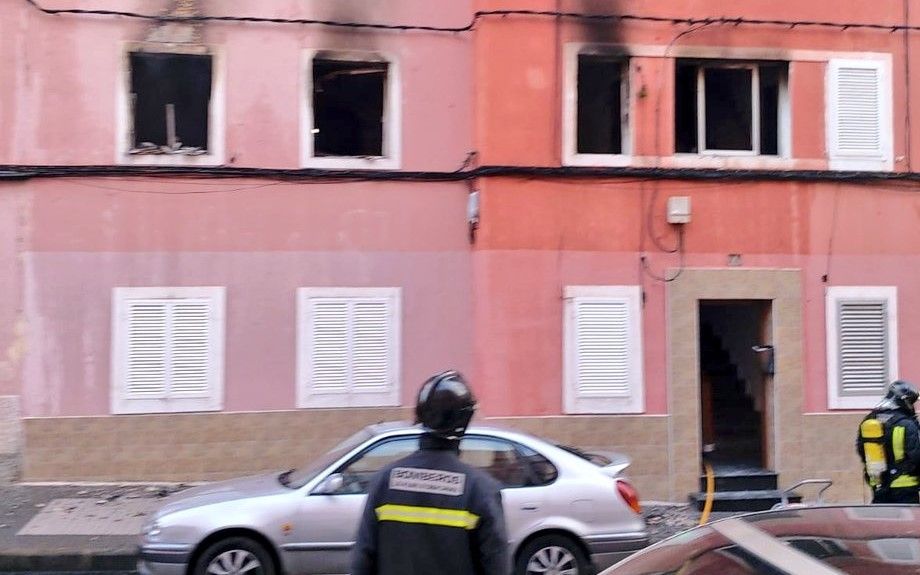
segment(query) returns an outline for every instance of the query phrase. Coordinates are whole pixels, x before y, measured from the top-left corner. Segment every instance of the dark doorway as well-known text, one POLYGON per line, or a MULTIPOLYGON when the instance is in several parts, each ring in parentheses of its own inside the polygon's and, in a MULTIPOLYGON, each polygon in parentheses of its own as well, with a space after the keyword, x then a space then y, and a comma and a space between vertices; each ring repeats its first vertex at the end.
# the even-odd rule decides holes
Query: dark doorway
POLYGON ((765 414, 768 407, 766 400, 771 374, 769 319, 771 307, 770 301, 754 300, 706 300, 699 303, 699 331, 702 436, 703 450, 712 466, 720 471, 765 468, 765 414))

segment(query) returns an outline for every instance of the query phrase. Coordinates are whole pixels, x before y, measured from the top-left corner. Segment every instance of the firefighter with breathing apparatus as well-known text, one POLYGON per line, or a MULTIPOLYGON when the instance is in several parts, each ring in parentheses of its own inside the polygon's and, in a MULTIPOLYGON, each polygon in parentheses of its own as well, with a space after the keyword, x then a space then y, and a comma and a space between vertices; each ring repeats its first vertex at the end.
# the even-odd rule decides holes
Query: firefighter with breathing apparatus
POLYGON ((916 420, 915 404, 920 396, 916 387, 909 382, 898 380, 890 384, 882 402, 865 417, 860 424, 856 444, 857 451, 864 465, 865 480, 873 491, 873 503, 920 503, 920 478, 920 426, 916 420))

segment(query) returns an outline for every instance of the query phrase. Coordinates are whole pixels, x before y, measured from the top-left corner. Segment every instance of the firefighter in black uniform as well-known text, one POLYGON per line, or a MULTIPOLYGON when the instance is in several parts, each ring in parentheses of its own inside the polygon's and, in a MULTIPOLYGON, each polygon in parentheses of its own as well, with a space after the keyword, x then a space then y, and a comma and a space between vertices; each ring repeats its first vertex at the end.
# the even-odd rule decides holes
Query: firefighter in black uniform
POLYGON ((424 429, 418 451, 384 468, 373 481, 359 529, 352 565, 352 575, 505 575, 509 572, 508 542, 501 502, 500 486, 488 474, 459 461, 459 443, 475 411, 475 400, 462 375, 455 371, 447 371, 429 378, 420 389, 415 416, 424 429))
POLYGON ((873 490, 873 503, 920 503, 918 492, 920 467, 920 426, 916 420, 915 405, 920 395, 912 384, 900 380, 892 383, 880 405, 871 411, 861 422, 856 443, 857 451, 864 465, 864 478, 873 490))

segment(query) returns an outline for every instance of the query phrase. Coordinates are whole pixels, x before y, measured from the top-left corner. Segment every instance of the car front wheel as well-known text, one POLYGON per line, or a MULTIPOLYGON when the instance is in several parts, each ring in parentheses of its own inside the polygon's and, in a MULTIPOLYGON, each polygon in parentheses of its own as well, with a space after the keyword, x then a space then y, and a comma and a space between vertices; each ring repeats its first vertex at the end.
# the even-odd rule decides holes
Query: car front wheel
POLYGON ((206 548, 196 563, 193 571, 194 575, 275 575, 274 565, 271 557, 262 545, 251 539, 243 537, 231 537, 216 542, 206 548))
POLYGON ((520 552, 515 567, 515 575, 590 575, 592 571, 590 563, 581 549, 571 538, 561 535, 552 534, 538 537, 528 543, 520 552))

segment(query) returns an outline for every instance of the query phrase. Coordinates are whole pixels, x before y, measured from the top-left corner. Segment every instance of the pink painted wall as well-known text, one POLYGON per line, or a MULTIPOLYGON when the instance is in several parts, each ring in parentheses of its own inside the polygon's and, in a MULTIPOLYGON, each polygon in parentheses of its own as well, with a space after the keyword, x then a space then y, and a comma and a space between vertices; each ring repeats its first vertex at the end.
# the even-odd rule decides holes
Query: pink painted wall
POLYGON ((689 195, 694 215, 685 232, 686 267, 725 268, 728 254, 739 253, 746 268, 796 268, 802 272, 803 334, 806 384, 805 411, 827 412, 826 369, 825 287, 840 285, 898 285, 900 376, 918 379, 920 358, 913 352, 920 344, 920 229, 916 226, 920 200, 910 186, 804 183, 579 181, 563 183, 506 178, 483 184, 483 219, 474 260, 476 374, 488 390, 485 402, 501 415, 559 414, 562 408, 563 287, 567 285, 641 285, 646 295, 643 317, 646 413, 665 414, 668 406, 667 287, 641 271, 639 256, 646 253, 651 269, 658 275, 673 274, 679 263, 678 256, 661 252, 642 229, 649 208, 656 236, 665 247, 674 246, 674 238, 663 218, 666 197, 673 195, 689 195))
MULTIPOLYGON (((299 168, 299 115, 302 109, 303 53, 307 49, 368 50, 390 54, 399 64, 402 86, 402 167, 411 170, 456 170, 471 150, 472 117, 470 108, 472 48, 470 35, 334 30, 315 26, 211 23, 202 28, 202 42, 224 48, 226 59, 226 162, 233 166, 299 168)), ((29 7, 26 2, 4 2, 0 7, 0 49, 9 56, 0 73, 0 164, 112 164, 116 154, 116 92, 124 43, 143 40, 149 28, 141 21, 109 17, 47 16, 29 7)), ((469 21, 470 1, 464 0, 434 4, 421 0, 392 0, 368 3, 362 0, 247 0, 233 3, 232 11, 225 2, 201 1, 202 13, 422 24, 449 26, 469 21)), ((79 9, 97 8, 158 14, 171 4, 164 0, 148 1, 80 0, 79 9)), ((42 4, 50 8, 77 6, 69 0, 47 0, 42 4)))
POLYGON ((29 320, 23 406, 25 416, 104 415, 110 411, 111 288, 119 286, 226 286, 225 410, 233 411, 288 409, 295 408, 295 292, 299 286, 402 286, 402 397, 410 404, 419 385, 430 373, 452 366, 469 372, 472 367, 472 325, 471 272, 465 222, 466 187, 461 184, 343 184, 329 185, 289 184, 248 191, 231 191, 254 182, 201 180, 177 182, 83 179, 31 181, 18 186, 31 194, 32 249, 25 253, 25 307, 29 320))
POLYGON ((27 247, 26 231, 23 217, 27 209, 28 196, 19 189, 0 193, 0 271, 0 334, 0 395, 19 395, 21 388, 21 374, 23 358, 26 350, 25 341, 25 326, 22 314, 22 269, 20 256, 21 250, 27 247))
MULTIPOLYGON (((261 180, 192 180, 177 178, 74 178, 1 184, 0 224, 21 219, 26 245, 5 242, 0 260, 11 273, 0 280, 11 296, 7 307, 0 307, 0 353, 12 346, 18 309, 25 308, 27 353, 23 379, 23 409, 26 416, 91 415, 109 414, 111 289, 116 286, 227 285, 226 410, 291 409, 295 403, 294 293, 300 286, 399 286, 403 288, 403 394, 408 403, 425 375, 448 366, 472 369, 470 263, 465 216, 467 189, 463 184, 410 183, 303 184, 261 180), (14 189, 24 207, 13 210, 14 189)), ((201 28, 202 41, 223 51, 226 101, 226 164, 239 167, 300 168, 300 115, 303 109, 304 52, 315 49, 373 51, 392 57, 400 70, 401 169, 455 171, 473 148, 471 107, 472 37, 468 34, 335 30, 319 26, 210 23, 201 28)), ((125 18, 42 14, 23 1, 0 4, 0 49, 10 65, 0 67, 0 164, 111 165, 116 151, 116 87, 121 80, 125 43, 144 40, 149 23, 125 18)), ((470 0, 434 4, 423 0, 242 0, 234 3, 200 0, 201 13, 448 26, 465 24, 471 16, 470 0)), ((41 0, 43 7, 120 10, 159 15, 174 3, 165 0, 41 0)), ((0 393, 19 390, 18 378, 5 379, 0 355, 0 393)), ((4 235, 19 228, 2 226, 4 235)))
MULTIPOLYGON (((511 16, 484 19, 476 28, 475 103, 477 146, 484 164, 559 165, 561 161, 563 46, 569 43, 621 44, 637 52, 631 63, 634 95, 644 88, 645 96, 637 99, 632 120, 638 154, 670 156, 673 152, 673 78, 669 61, 684 47, 763 48, 772 50, 776 58, 790 61, 790 88, 792 92, 793 154, 796 160, 826 159, 824 128, 824 63, 812 61, 818 52, 881 53, 892 54, 895 170, 908 169, 905 118, 907 101, 903 35, 882 31, 740 26, 709 26, 684 34, 689 27, 664 23, 634 22, 591 24, 576 20, 539 17, 511 16), (667 58, 642 56, 640 48, 668 49, 667 58)), ((843 12, 835 2, 781 2, 761 0, 744 2, 726 14, 724 2, 713 0, 650 3, 637 0, 477 0, 479 10, 522 9, 687 18, 743 16, 752 19, 843 21, 885 24, 903 24, 903 1, 885 0, 867 4, 849 4, 843 12)), ((918 101, 918 58, 912 58, 911 103, 918 101)), ((920 166, 920 145, 911 145, 912 167, 920 166)), ((827 167, 805 162, 800 167, 810 169, 827 167)), ((913 10, 912 23, 920 22, 919 10, 913 10)))

